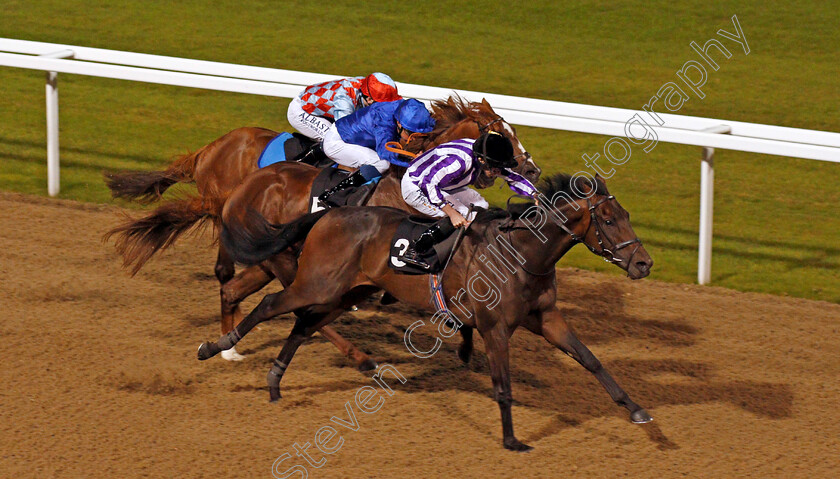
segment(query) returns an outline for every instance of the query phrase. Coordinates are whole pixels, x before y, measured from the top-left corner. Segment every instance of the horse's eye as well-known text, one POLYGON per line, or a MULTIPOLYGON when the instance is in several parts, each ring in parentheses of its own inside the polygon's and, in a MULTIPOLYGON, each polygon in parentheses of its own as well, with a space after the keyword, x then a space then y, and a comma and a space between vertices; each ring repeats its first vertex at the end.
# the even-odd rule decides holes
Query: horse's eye
POLYGON ((605 224, 609 226, 612 226, 614 224, 613 221, 608 219, 609 220, 605 220, 605 224))

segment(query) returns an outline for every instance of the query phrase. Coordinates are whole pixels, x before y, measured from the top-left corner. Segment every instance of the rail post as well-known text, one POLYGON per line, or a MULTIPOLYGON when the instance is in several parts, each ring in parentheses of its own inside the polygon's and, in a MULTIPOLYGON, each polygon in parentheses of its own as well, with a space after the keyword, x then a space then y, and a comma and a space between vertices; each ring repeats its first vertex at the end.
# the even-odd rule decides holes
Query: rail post
MULTIPOLYGON (((707 284, 711 278, 711 267, 713 223, 714 170, 714 147, 703 147, 703 154, 701 166, 700 211, 698 265, 698 284, 707 284)), ((731 126, 721 125, 702 130, 707 132, 725 134, 731 133, 731 126)))
MULTIPOLYGON (((46 111, 47 145, 48 194, 53 197, 58 195, 60 188, 59 133, 58 98, 57 72, 51 71, 46 71, 46 111)), ((46 58, 70 58, 74 56, 73 50, 62 50, 52 53, 39 55, 46 58)))

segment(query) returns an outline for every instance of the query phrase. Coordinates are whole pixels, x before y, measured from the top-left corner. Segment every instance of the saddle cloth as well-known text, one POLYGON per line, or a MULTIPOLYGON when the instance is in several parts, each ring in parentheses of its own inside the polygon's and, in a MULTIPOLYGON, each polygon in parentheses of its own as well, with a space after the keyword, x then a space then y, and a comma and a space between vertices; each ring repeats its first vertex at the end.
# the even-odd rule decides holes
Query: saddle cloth
POLYGON ((399 273, 406 274, 435 274, 441 271, 454 245, 457 236, 457 231, 441 242, 423 256, 423 260, 431 266, 431 270, 424 270, 413 265, 402 262, 399 258, 413 241, 433 224, 439 220, 437 218, 407 217, 399 224, 391 242, 388 266, 399 273))

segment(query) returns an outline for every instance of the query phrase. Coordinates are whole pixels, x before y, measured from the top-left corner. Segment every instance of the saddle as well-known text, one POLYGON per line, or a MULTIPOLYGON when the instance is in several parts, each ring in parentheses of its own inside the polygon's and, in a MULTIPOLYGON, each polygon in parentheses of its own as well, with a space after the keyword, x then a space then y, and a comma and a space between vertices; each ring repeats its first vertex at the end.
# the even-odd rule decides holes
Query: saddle
POLYGON ((432 267, 428 271, 404 262, 399 259, 411 243, 439 219, 410 216, 401 221, 396 230, 391 242, 388 266, 397 272, 403 274, 422 274, 427 275, 441 272, 454 246, 457 236, 457 231, 444 240, 437 244, 423 256, 423 260, 432 267))
POLYGON ((259 157, 258 163, 259 169, 281 161, 294 161, 309 164, 316 167, 323 168, 336 164, 325 155, 319 143, 305 136, 298 133, 291 133, 283 132, 272 139, 266 146, 259 157))
MULTIPOLYGON (((333 168, 325 167, 316 177, 313 183, 310 193, 310 213, 320 211, 328 207, 319 201, 318 197, 325 191, 331 188, 351 174, 351 172, 337 168, 333 164, 333 168)), ((354 188, 348 188, 337 192, 329 197, 330 206, 363 206, 372 195, 378 183, 378 179, 354 188)))

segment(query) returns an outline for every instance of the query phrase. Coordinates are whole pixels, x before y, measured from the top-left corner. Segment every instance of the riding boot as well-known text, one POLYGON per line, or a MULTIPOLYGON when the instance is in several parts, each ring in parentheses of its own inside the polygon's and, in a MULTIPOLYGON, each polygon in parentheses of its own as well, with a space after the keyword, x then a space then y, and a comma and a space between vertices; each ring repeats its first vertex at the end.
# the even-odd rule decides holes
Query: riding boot
POLYGON ((333 195, 338 192, 349 188, 353 188, 362 185, 367 181, 358 170, 351 174, 329 189, 320 194, 318 197, 319 202, 327 206, 327 200, 333 195))
POLYGON ((317 197, 320 203, 329 206, 334 206, 327 202, 328 199, 337 192, 350 188, 354 188, 381 177, 381 173, 373 167, 369 165, 362 165, 359 170, 358 170, 342 180, 337 184, 317 197))
POLYGON ((313 144, 302 153, 295 161, 315 166, 322 160, 326 158, 326 156, 323 151, 323 143, 319 141, 313 144))
POLYGON ((432 267, 422 259, 423 254, 424 255, 438 243, 444 240, 452 234, 456 229, 452 224, 450 219, 446 217, 436 223, 417 237, 408 247, 400 258, 405 262, 426 270, 432 267))

